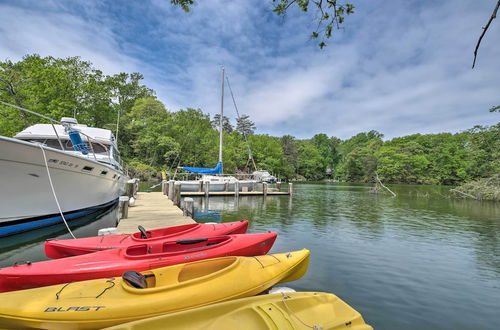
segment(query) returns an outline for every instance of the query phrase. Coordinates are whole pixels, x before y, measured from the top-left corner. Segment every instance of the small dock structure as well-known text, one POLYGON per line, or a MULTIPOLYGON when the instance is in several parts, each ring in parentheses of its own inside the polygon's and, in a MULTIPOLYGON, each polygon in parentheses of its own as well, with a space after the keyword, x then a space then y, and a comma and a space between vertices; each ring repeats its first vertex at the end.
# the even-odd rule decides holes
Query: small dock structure
POLYGON ((244 187, 240 187, 238 183, 234 184, 234 188, 230 190, 228 184, 226 184, 222 191, 214 191, 210 189, 210 182, 206 182, 200 181, 198 182, 196 191, 182 191, 182 183, 172 180, 162 182, 162 193, 167 196, 175 205, 180 206, 182 197, 188 196, 193 197, 205 197, 207 198, 211 196, 233 196, 237 197, 242 196, 263 196, 265 197, 269 195, 293 195, 293 184, 289 182, 286 191, 282 191, 282 183, 278 183, 271 187, 266 183, 255 183, 253 187, 250 191, 244 187))

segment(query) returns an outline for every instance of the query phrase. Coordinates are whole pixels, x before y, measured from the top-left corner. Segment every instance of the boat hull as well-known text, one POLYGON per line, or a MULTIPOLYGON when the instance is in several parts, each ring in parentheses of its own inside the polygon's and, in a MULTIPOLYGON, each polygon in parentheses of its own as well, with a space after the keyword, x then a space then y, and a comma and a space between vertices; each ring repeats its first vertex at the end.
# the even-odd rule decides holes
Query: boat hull
POLYGON ((155 229, 148 232, 148 239, 142 239, 140 232, 129 234, 99 236, 77 239, 55 240, 50 240, 46 241, 44 247, 47 257, 54 259, 79 255, 111 249, 122 248, 138 244, 151 244, 170 240, 185 239, 201 237, 211 237, 223 235, 244 234, 248 228, 248 220, 234 222, 211 224, 202 224, 198 223, 155 229))
POLYGON ((205 259, 229 256, 250 256, 266 254, 270 250, 276 239, 277 233, 267 233, 221 236, 211 238, 191 239, 136 245, 120 249, 113 249, 84 255, 27 264, 17 265, 0 269, 0 292, 20 290, 63 283, 118 276, 129 270, 141 271, 205 259))
MULTIPOLYGON (((0 237, 11 235, 55 224, 62 221, 50 184, 42 151, 39 145, 6 137, 0 137, 0 180, 3 188, 0 192, 0 206, 2 210, 0 217, 0 237)), ((108 165, 91 160, 77 155, 51 148, 43 147, 54 189, 63 213, 73 218, 91 213, 96 208, 115 202, 124 191, 127 178, 122 172, 108 165)))
POLYGON ((181 329, 228 330, 235 329, 242 330, 265 329, 310 329, 314 324, 317 329, 332 330, 374 330, 371 326, 367 325, 360 313, 336 296, 330 293, 314 292, 294 292, 285 294, 277 293, 239 299, 220 303, 203 307, 132 322, 108 328, 105 330, 136 330, 161 329, 167 326, 169 330, 181 329), (299 319, 303 321, 307 326, 300 322, 299 319))
POLYGON ((131 321, 204 306, 214 303, 256 295, 276 284, 291 278, 298 278, 304 275, 309 261, 309 251, 304 249, 287 253, 252 257, 229 257, 206 260, 152 270, 142 273, 148 277, 148 287, 144 289, 135 289, 121 278, 101 279, 4 293, 0 294, 0 300, 10 302, 0 305, 0 328, 26 327, 37 328, 66 329, 70 327, 74 329, 92 329, 115 325, 131 321))

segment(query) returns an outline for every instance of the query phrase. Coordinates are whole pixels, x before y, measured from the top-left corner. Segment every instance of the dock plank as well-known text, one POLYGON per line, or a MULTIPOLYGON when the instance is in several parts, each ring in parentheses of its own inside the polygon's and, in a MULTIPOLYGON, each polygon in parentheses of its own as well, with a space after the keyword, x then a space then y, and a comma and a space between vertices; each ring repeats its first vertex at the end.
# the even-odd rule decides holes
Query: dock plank
POLYGON ((195 223, 195 222, 192 218, 184 216, 182 210, 176 206, 164 195, 160 192, 138 192, 135 204, 133 207, 129 207, 127 219, 121 219, 117 227, 118 234, 127 234, 137 232, 137 226, 140 225, 148 230, 166 227, 195 223))

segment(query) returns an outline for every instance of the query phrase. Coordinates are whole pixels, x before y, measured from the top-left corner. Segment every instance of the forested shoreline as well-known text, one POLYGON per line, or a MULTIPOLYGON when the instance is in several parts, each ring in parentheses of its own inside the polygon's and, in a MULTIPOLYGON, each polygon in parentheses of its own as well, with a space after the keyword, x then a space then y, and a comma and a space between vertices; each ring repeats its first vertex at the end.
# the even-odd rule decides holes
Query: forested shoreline
MULTIPOLYGON (((172 171, 178 166, 191 166, 214 167, 218 158, 218 140, 217 121, 199 109, 168 109, 155 97, 155 92, 142 83, 143 77, 140 73, 105 75, 88 62, 76 57, 66 59, 28 55, 18 62, 0 61, 0 100, 30 109, 58 120, 62 117, 76 117, 79 123, 113 130, 116 135, 117 119, 119 114, 118 145, 123 158, 133 173, 151 177, 161 170, 172 171)), ((379 131, 363 132, 345 140, 319 133, 308 139, 297 139, 290 135, 278 137, 255 133, 251 118, 243 116, 234 128, 230 121, 225 119, 223 156, 225 173, 251 172, 253 168, 248 159, 248 147, 245 141, 246 136, 258 169, 265 169, 286 180, 322 180, 327 178, 351 182, 372 182, 376 172, 383 182, 394 183, 456 185, 500 173, 500 122, 492 126, 475 126, 468 130, 456 133, 416 134, 385 140, 379 131)), ((0 104, 0 135, 11 136, 29 125, 40 122, 39 118, 0 104)))

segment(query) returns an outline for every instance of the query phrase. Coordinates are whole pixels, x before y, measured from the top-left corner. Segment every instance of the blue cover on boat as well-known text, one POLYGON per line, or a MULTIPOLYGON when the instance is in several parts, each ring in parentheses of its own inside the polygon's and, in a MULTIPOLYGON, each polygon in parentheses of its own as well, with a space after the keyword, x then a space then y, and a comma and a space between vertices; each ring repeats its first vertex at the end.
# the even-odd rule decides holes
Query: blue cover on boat
POLYGON ((87 146, 83 141, 78 131, 74 130, 70 130, 68 133, 70 139, 73 145, 74 150, 82 152, 83 155, 87 155, 89 151, 87 146))
POLYGON ((223 167, 222 162, 218 162, 215 168, 208 168, 188 167, 182 167, 184 170, 195 173, 204 174, 222 174, 223 167))

